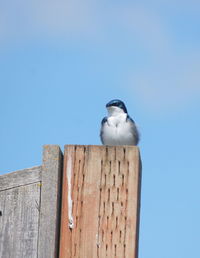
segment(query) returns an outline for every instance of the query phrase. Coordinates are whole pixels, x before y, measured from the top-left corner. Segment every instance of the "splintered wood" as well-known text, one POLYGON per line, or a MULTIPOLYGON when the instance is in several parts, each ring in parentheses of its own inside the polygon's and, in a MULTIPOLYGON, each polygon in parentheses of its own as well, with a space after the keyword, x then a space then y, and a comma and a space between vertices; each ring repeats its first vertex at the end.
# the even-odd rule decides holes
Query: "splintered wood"
POLYGON ((121 258, 137 258, 138 248, 139 206, 140 208, 140 185, 141 181, 140 158, 138 147, 126 146, 83 146, 67 145, 65 146, 63 180, 63 189, 61 219, 60 258, 70 258, 74 257, 85 258, 110 258, 114 257, 121 258), (70 228, 69 218, 73 219, 73 227, 70 228), (71 202, 73 207, 69 207, 71 202), (71 177, 71 182, 68 181, 71 177))

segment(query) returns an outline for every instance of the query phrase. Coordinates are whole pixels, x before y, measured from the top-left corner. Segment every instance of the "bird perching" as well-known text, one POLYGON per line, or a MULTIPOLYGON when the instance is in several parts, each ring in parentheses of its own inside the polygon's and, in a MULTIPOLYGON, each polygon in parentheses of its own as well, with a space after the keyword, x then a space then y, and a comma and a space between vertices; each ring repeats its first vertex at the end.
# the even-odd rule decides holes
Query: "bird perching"
POLYGON ((109 145, 113 146, 122 145, 137 145, 139 141, 139 133, 135 123, 132 118, 128 115, 127 109, 123 101, 116 99, 114 99, 107 103, 106 106, 108 112, 108 116, 103 118, 101 125, 100 137, 103 145, 109 145))

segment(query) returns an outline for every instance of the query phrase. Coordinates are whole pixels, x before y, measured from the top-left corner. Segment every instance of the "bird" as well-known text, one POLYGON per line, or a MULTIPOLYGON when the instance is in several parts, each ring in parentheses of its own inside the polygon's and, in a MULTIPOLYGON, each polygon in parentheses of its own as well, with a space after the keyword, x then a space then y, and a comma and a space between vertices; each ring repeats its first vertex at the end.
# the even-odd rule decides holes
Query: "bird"
POLYGON ((134 146, 138 144, 140 136, 139 137, 139 132, 134 121, 128 114, 127 109, 123 101, 122 101, 118 99, 113 99, 106 104, 106 107, 108 112, 108 116, 103 118, 101 123, 100 136, 101 141, 103 145, 109 145, 113 146, 122 145, 134 145, 134 146))

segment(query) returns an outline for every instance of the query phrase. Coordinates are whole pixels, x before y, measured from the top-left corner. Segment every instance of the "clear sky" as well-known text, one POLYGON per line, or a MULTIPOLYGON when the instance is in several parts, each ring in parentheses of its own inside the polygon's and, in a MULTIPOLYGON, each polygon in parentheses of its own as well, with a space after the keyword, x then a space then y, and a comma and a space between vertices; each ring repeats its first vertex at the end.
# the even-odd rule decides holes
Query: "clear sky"
POLYGON ((172 0, 135 1, 121 0, 100 1, 82 0, 34 0, 4 1, 0 0, 0 88, 1 92, 0 111, 1 122, 0 131, 0 174, 41 164, 43 144, 59 144, 63 150, 64 144, 100 144, 99 134, 100 122, 106 114, 105 104, 112 99, 117 98, 122 99, 126 104, 130 115, 138 124, 141 135, 140 147, 143 166, 142 198, 139 258, 200 258, 200 115, 200 2, 193 0, 188 1, 172 0))

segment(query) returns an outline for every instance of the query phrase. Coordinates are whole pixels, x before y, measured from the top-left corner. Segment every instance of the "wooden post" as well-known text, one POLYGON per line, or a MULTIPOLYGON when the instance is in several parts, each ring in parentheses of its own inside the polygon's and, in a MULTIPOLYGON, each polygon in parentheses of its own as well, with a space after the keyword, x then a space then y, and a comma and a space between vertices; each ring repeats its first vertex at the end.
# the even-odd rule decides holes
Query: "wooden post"
POLYGON ((61 182, 62 174, 63 156, 59 146, 57 145, 44 145, 43 150, 42 178, 41 193, 41 205, 39 222, 38 251, 38 258, 57 258, 59 253, 59 240, 60 218, 61 182))
POLYGON ((31 168, 13 172, 8 174, 1 175, 0 178, 0 258, 20 258, 24 257, 35 258, 37 257, 38 236, 39 216, 41 180, 41 166, 31 168))
POLYGON ((88 258, 110 258, 114 257, 123 258, 137 258, 138 254, 138 238, 139 218, 140 196, 141 171, 140 166, 140 157, 138 148, 130 146, 83 146, 65 145, 63 179, 62 203, 61 220, 60 253, 60 258, 69 258, 73 257, 88 258))
POLYGON ((58 258, 59 252, 59 240, 60 218, 62 175, 63 155, 58 145, 44 145, 43 162, 42 166, 39 166, 14 172, 0 176, 0 258, 58 258))

